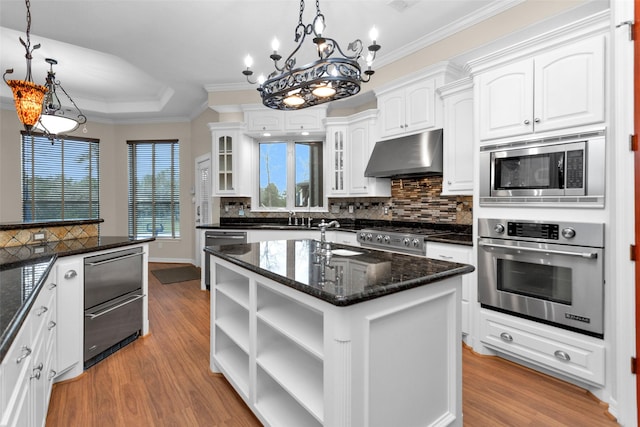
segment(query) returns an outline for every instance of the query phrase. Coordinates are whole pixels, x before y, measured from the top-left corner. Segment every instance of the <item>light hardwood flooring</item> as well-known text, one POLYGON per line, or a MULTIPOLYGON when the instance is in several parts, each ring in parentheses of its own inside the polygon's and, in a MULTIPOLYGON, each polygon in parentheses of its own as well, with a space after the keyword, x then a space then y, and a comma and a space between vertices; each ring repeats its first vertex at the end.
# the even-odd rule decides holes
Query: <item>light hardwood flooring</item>
MULTIPOLYGON (((153 274, 149 274, 149 313, 151 334, 139 339, 88 370, 76 380, 54 385, 47 420, 46 427, 93 426, 177 426, 237 427, 261 425, 223 377, 209 372, 209 293, 199 290, 199 280, 166 285, 160 284, 153 274)), ((584 390, 495 357, 480 356, 465 348, 463 352, 463 400, 464 426, 564 426, 597 427, 618 425, 606 412, 606 407, 584 390)), ((176 265, 152 263, 149 270, 172 267, 176 265)))

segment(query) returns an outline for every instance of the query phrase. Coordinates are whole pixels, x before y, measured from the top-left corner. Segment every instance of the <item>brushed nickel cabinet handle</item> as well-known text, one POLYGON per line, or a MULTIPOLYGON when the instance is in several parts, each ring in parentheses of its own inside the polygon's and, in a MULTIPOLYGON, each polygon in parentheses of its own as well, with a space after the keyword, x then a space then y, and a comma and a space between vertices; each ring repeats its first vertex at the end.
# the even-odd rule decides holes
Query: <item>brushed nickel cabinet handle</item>
POLYGON ((558 359, 564 361, 570 361, 571 359, 569 354, 565 352, 560 350, 556 350, 554 353, 554 356, 558 359))
POLYGON ((16 363, 19 364, 20 363, 29 356, 32 352, 32 350, 26 345, 22 347, 22 354, 16 359, 16 363))
POLYGON ((500 334, 500 338, 504 341, 507 342, 511 342, 513 341, 513 337, 509 334, 505 332, 503 332, 500 334))
POLYGON ((72 279, 76 277, 77 276, 77 272, 74 270, 69 270, 64 274, 64 278, 67 279, 72 279))

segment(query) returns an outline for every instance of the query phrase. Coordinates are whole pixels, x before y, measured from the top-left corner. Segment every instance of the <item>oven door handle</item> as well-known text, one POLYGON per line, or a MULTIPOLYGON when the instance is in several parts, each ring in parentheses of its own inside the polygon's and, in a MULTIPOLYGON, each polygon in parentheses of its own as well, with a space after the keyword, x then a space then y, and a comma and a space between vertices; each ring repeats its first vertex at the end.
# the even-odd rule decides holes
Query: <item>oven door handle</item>
POLYGON ((555 250, 534 248, 529 248, 506 245, 495 244, 491 244, 479 242, 479 246, 496 248, 503 249, 507 249, 513 251, 517 250, 525 252, 532 252, 552 254, 571 256, 573 256, 590 259, 597 259, 597 253, 593 252, 576 252, 555 250))
POLYGON ((96 266, 105 264, 133 257, 140 256, 144 254, 144 252, 137 252, 135 253, 126 255, 107 259, 100 261, 87 263, 86 265, 91 266, 96 266))
POLYGON ((124 306, 142 298, 146 295, 143 294, 141 295, 134 295, 130 298, 121 303, 117 304, 114 306, 107 307, 106 309, 93 313, 85 313, 84 316, 92 320, 124 306))

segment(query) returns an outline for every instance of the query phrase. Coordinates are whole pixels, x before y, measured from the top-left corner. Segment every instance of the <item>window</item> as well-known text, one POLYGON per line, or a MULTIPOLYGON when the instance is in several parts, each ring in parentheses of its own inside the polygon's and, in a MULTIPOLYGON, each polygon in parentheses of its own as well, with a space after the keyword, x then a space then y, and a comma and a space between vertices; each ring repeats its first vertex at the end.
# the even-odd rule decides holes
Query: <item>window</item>
POLYGON ((260 160, 259 167, 260 176, 259 181, 259 208, 284 208, 292 210, 296 208, 321 208, 323 204, 323 183, 322 142, 291 142, 260 142, 259 147, 260 160))
POLYGON ((22 202, 24 222, 79 219, 99 219, 99 140, 67 136, 62 140, 56 139, 52 141, 42 134, 22 132, 22 202))
POLYGON ((177 139, 167 141, 127 141, 128 147, 129 173, 129 206, 128 213, 129 235, 133 237, 159 237, 176 238, 180 237, 179 215, 180 211, 179 198, 179 145, 177 139))

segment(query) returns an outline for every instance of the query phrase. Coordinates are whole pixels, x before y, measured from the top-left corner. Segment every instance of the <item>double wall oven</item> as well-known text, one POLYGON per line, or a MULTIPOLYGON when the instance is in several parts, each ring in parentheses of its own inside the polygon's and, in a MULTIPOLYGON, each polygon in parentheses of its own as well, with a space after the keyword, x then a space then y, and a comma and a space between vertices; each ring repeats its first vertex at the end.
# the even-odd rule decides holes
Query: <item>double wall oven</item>
POLYGON ((483 307, 546 323, 601 338, 604 333, 604 224, 555 221, 522 221, 518 220, 481 218, 478 222, 478 299, 483 307))

